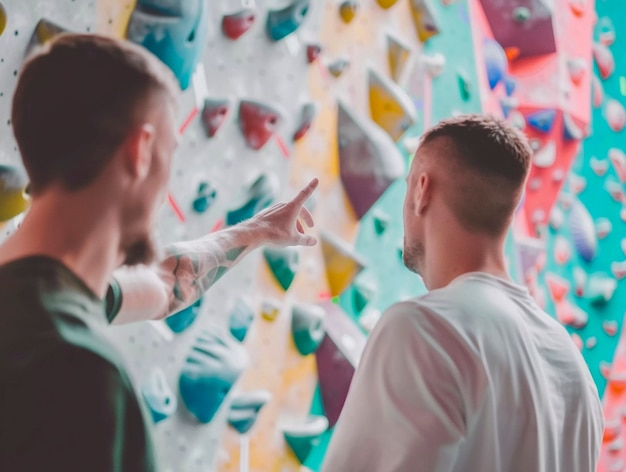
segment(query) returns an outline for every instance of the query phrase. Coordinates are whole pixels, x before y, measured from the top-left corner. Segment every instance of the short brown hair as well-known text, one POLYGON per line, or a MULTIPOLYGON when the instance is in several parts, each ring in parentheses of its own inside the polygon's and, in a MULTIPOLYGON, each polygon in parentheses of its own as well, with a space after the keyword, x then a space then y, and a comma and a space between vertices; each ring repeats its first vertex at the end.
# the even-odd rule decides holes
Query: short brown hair
POLYGON ((467 115, 443 120, 422 136, 421 147, 437 141, 443 146, 437 155, 448 159, 449 172, 456 174, 454 188, 447 192, 449 205, 463 226, 471 231, 497 235, 506 229, 520 198, 531 164, 532 152, 527 139, 521 132, 502 120, 486 115, 467 115))
POLYGON ((30 193, 37 195, 53 183, 58 183, 71 191, 85 187, 95 179, 141 117, 138 111, 157 93, 175 94, 173 74, 162 63, 142 47, 125 41, 103 36, 82 34, 62 34, 27 60, 22 70, 13 99, 12 110, 12 125, 30 181, 30 193))

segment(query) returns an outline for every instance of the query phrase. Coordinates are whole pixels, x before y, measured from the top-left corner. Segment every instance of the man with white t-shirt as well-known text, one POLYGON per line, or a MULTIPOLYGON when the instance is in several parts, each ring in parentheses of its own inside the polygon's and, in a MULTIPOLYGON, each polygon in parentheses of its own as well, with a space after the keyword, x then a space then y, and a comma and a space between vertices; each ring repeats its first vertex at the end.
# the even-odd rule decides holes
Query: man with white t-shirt
POLYGON ((581 355, 562 326, 538 307, 526 289, 511 282, 505 266, 504 242, 529 172, 532 154, 525 136, 502 121, 484 116, 472 115, 445 120, 424 134, 410 171, 404 209, 404 260, 407 267, 422 276, 429 294, 391 306, 373 331, 359 365, 329 448, 323 470, 330 472, 595 472, 603 431, 603 413, 597 390, 581 355))

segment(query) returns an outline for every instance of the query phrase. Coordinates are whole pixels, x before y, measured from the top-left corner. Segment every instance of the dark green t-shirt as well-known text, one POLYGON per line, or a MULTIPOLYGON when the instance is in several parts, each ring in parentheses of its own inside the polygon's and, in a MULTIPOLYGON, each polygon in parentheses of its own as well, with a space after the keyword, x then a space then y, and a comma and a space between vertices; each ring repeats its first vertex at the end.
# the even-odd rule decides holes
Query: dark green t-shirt
MULTIPOLYGON (((122 364, 120 356, 110 343, 90 329, 86 320, 104 318, 104 303, 93 294, 83 282, 58 261, 37 255, 0 266, 0 471, 23 472, 32 471, 95 472, 142 472, 155 470, 153 447, 143 407, 136 397, 130 380, 122 364)), ((109 312, 113 315, 118 311, 121 298, 119 288, 113 283, 107 297, 109 312)))

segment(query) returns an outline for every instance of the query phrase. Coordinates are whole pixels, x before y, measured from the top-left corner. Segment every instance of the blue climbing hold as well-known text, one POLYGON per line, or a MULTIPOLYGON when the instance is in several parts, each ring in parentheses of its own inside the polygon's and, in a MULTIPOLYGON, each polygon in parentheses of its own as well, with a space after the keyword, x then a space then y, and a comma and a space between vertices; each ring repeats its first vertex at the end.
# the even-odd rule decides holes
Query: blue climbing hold
POLYGON ((202 423, 210 423, 229 393, 233 385, 238 379, 249 363, 247 351, 232 337, 215 329, 211 331, 207 330, 203 331, 192 346, 188 357, 182 369, 179 380, 179 390, 184 403, 188 410, 202 423))
POLYGON ((304 464, 312 450, 320 443, 321 437, 328 429, 329 423, 327 417, 315 415, 317 416, 311 416, 304 422, 300 424, 296 423, 282 426, 282 429, 285 440, 302 465, 304 464))
POLYGON ((311 354, 317 349, 324 338, 325 334, 324 320, 325 312, 323 308, 317 305, 307 304, 296 304, 292 310, 292 334, 294 343, 299 353, 304 356, 311 354))
POLYGON ((493 90, 505 76, 508 64, 506 53, 500 44, 496 41, 492 39, 485 39, 483 49, 488 80, 490 88, 493 90))
POLYGON ((190 306, 166 318, 165 321, 169 328, 175 333, 180 333, 186 330, 195 320, 200 312, 200 308, 202 303, 202 299, 200 299, 190 306))
POLYGON ((263 252, 266 261, 276 280, 283 289, 283 290, 287 291, 291 285, 299 268, 299 253, 297 247, 288 247, 284 248, 265 248, 263 252))
POLYGON ((505 91, 508 97, 512 96, 516 89, 517 85, 517 81, 512 77, 508 75, 506 75, 502 78, 505 87, 505 91))
POLYGON ((231 312, 229 319, 229 329, 234 338, 241 342, 244 340, 248 332, 249 327, 254 319, 254 310, 247 301, 242 298, 238 298, 231 312))
POLYGON ((209 22, 207 0, 138 0, 129 22, 126 35, 128 39, 143 46, 154 54, 171 69, 179 81, 181 89, 187 89, 206 40, 209 22))
POLYGON ((293 33, 301 26, 309 10, 310 0, 296 0, 290 5, 282 9, 269 11, 267 19, 267 33, 270 38, 275 41, 281 40, 293 33))
POLYGON ((557 113, 555 109, 547 109, 531 113, 526 118, 528 124, 534 128, 544 133, 548 133, 552 128, 557 113))
POLYGON ((246 434, 254 425, 258 417, 260 411, 272 398, 272 394, 268 391, 264 390, 260 390, 245 394, 241 394, 233 398, 230 412, 228 416, 228 423, 240 434, 246 434))
POLYGON ((193 208, 196 212, 201 214, 207 211, 208 209, 215 200, 217 195, 217 192, 215 188, 211 186, 211 184, 207 182, 200 182, 198 189, 198 196, 194 199, 193 204, 193 208))
POLYGON ((252 217, 259 212, 271 205, 276 197, 279 190, 279 182, 274 174, 263 174, 250 186, 244 198, 245 200, 237 209, 229 211, 226 217, 226 224, 230 226, 237 224, 252 217))
POLYGON ((153 369, 148 378, 141 388, 141 392, 144 400, 152 416, 154 423, 158 423, 166 419, 176 411, 177 405, 177 397, 172 391, 168 383, 164 372, 159 368, 153 369))

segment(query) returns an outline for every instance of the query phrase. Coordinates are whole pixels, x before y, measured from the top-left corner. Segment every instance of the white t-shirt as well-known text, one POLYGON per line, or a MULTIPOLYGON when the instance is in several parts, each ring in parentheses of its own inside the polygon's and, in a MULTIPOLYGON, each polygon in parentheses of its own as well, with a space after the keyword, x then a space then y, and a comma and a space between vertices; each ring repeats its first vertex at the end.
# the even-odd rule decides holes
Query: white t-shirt
POLYGON ((390 308, 373 331, 360 362, 326 456, 323 472, 594 472, 600 449, 603 431, 603 413, 596 386, 581 355, 563 327, 538 307, 525 288, 484 273, 468 273, 456 279, 446 287, 390 308))

